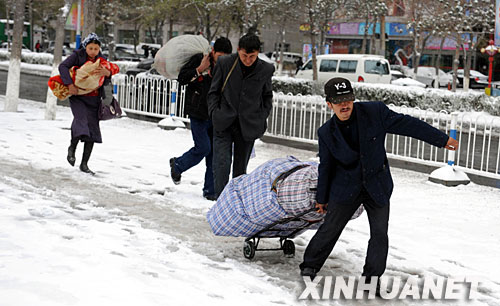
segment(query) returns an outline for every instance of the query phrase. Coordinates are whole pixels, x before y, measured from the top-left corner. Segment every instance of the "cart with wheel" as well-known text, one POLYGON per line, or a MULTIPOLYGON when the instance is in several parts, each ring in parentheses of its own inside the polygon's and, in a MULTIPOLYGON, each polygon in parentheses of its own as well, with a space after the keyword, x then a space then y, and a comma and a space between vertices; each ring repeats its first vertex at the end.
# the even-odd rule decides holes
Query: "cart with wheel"
POLYGON ((295 216, 276 221, 251 236, 246 238, 244 242, 243 251, 244 257, 251 260, 255 255, 255 251, 282 251, 286 257, 294 257, 295 253, 295 244, 291 239, 303 231, 315 224, 321 221, 321 220, 305 222, 303 226, 291 227, 285 230, 278 228, 281 225, 300 220, 305 215, 317 209, 316 208, 312 208, 295 216), (259 248, 260 240, 264 238, 279 238, 279 248, 259 248))
MULTIPOLYGON (((291 239, 308 229, 320 228, 324 215, 317 212, 316 199, 318 172, 318 164, 314 162, 303 162, 290 156, 286 158, 280 158, 267 161, 249 174, 245 174, 232 179, 226 186, 214 205, 207 211, 207 220, 213 233, 218 236, 245 237, 243 250, 245 258, 252 259, 257 251, 282 251, 287 257, 293 257, 295 253, 295 245, 291 239), (278 238, 279 246, 267 248, 260 245, 262 238, 278 238)), ((362 210, 354 215, 354 219, 361 214, 362 210)))

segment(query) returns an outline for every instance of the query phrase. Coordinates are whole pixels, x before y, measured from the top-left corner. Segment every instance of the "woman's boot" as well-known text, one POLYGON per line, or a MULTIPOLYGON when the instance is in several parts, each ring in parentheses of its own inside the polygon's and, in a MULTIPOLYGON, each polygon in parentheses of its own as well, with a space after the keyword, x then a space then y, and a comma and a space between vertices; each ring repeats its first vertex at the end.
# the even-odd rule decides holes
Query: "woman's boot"
POLYGON ((80 165, 80 170, 83 172, 88 173, 94 175, 95 173, 89 169, 87 164, 91 154, 94 144, 94 142, 85 142, 84 145, 84 149, 83 154, 82 161, 80 165))
POLYGON ((76 160, 75 155, 76 150, 78 142, 78 139, 71 139, 71 142, 69 148, 68 146, 68 151, 67 160, 71 166, 74 166, 76 160))

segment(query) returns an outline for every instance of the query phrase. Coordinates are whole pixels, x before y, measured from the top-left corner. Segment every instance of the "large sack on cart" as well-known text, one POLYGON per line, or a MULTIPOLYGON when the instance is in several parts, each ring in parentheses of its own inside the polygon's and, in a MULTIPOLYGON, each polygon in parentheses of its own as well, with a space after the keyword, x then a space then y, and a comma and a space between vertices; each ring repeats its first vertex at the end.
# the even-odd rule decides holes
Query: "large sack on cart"
POLYGON ((154 68, 162 75, 170 79, 177 79, 179 73, 182 66, 187 63, 192 56, 199 53, 207 54, 211 52, 211 47, 208 41, 202 35, 182 35, 170 39, 156 54, 154 58, 154 68))
POLYGON ((318 171, 318 164, 314 162, 303 162, 292 156, 288 157, 270 160, 248 174, 237 177, 230 181, 214 205, 207 214, 207 219, 215 235, 226 236, 250 237, 281 220, 285 220, 304 213, 299 220, 277 224, 273 227, 273 231, 260 233, 259 237, 276 237, 278 231, 280 235, 287 235, 296 228, 318 228, 324 215, 314 212, 318 171), (305 213, 311 209, 313 212, 305 213))

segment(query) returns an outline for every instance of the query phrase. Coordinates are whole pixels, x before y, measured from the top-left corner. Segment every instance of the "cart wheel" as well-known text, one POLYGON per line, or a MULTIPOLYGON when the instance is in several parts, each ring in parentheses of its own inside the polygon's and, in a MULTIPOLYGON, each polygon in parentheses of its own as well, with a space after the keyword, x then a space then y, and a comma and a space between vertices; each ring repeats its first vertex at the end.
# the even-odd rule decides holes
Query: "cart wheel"
POLYGON ((255 246, 253 242, 251 241, 245 241, 244 244, 243 251, 244 257, 248 259, 252 259, 254 257, 255 253, 255 246))
POLYGON ((286 257, 294 257, 295 251, 295 245, 293 241, 289 240, 285 240, 283 244, 283 251, 286 257))

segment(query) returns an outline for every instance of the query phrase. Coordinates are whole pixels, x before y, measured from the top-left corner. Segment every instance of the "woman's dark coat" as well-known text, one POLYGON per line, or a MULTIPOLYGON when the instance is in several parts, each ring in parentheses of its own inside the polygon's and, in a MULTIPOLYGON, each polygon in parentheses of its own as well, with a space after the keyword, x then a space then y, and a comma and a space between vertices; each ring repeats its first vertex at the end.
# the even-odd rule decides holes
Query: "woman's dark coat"
MULTIPOLYGON (((72 134, 72 139, 78 138, 83 141, 89 141, 101 143, 102 139, 99 125, 98 112, 99 104, 106 96, 105 91, 106 85, 110 83, 110 77, 105 77, 103 85, 98 90, 100 95, 96 96, 92 96, 74 95, 69 98, 70 102, 70 106, 74 117, 71 128, 72 134)), ((73 81, 70 76, 69 69, 74 66, 80 67, 89 60, 85 49, 77 49, 59 65, 59 72, 62 80, 65 85, 73 84, 73 81)), ((98 58, 106 59, 100 52, 98 58)))

